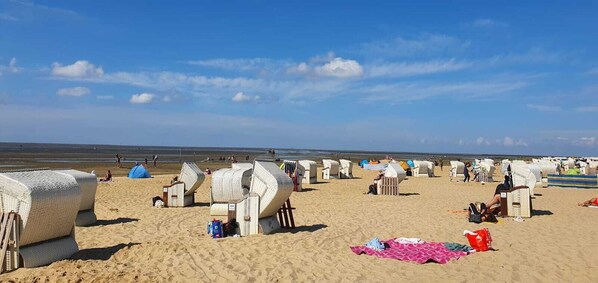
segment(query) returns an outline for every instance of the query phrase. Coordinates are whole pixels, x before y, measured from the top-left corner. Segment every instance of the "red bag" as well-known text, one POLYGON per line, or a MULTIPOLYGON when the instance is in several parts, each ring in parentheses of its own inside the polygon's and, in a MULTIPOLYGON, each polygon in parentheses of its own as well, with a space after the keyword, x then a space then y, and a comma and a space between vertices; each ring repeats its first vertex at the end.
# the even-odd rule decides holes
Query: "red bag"
POLYGON ((492 240, 489 230, 486 228, 474 231, 464 230, 464 234, 467 238, 469 242, 471 247, 478 251, 487 251, 492 248, 491 244, 492 240))

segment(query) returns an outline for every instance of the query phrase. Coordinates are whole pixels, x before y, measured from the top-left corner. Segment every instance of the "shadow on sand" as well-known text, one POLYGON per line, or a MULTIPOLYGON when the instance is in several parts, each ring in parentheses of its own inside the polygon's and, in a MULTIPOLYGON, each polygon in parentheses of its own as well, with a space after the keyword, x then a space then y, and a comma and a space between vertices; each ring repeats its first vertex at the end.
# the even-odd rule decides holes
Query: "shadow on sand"
POLYGON ((313 232, 322 229, 327 228, 328 226, 324 224, 313 224, 315 225, 303 226, 299 226, 293 229, 291 229, 283 228, 279 230, 272 233, 272 234, 283 233, 291 233, 293 234, 301 232, 313 232))
POLYGON ((116 253, 124 248, 128 248, 141 244, 139 243, 131 243, 126 244, 119 244, 114 246, 101 248, 97 248, 85 249, 81 250, 73 255, 70 259, 79 260, 107 260, 111 258, 116 253))
POLYGON ((537 210, 533 209, 531 215, 534 216, 538 216, 553 215, 553 213, 551 211, 547 210, 537 210))
POLYGON ((196 202, 198 203, 194 203, 186 207, 210 207, 210 203, 208 202, 196 202))
POLYGON ((316 191, 319 189, 311 188, 302 188, 302 191, 300 192, 305 192, 316 191))
POLYGON ((140 220, 136 218, 120 217, 119 218, 107 220, 96 220, 98 221, 86 227, 102 226, 125 223, 136 222, 140 220))
POLYGON ((399 193, 399 196, 415 196, 420 195, 420 193, 399 193))

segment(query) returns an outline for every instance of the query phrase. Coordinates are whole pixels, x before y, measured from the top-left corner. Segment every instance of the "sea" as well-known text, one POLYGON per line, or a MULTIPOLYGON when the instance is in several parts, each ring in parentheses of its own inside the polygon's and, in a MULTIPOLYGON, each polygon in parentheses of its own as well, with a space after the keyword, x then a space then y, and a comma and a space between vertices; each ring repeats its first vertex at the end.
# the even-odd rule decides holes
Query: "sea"
POLYGON ((233 157, 238 160, 267 160, 271 161, 288 159, 289 160, 300 160, 304 159, 317 160, 328 158, 337 159, 341 158, 353 160, 394 158, 396 160, 451 160, 472 160, 478 158, 490 158, 498 161, 506 158, 519 159, 528 159, 532 156, 521 156, 489 154, 401 152, 383 151, 335 150, 310 149, 276 148, 207 147, 197 147, 114 145, 84 144, 30 143, 0 143, 0 166, 5 167, 19 166, 15 164, 10 164, 11 160, 28 160, 41 163, 113 163, 117 154, 128 161, 138 161, 151 160, 153 156, 157 155, 160 162, 202 161, 233 157))

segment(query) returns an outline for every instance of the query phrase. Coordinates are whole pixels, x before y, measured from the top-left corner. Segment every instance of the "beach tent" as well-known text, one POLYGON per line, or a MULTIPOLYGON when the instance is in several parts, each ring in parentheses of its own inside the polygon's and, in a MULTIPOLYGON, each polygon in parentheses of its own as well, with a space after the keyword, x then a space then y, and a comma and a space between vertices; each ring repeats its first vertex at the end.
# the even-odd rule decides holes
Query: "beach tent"
POLYGON ((81 200, 76 220, 76 226, 87 226, 92 224, 96 222, 97 218, 95 212, 95 199, 97 187, 97 179, 95 175, 88 173, 76 170, 59 170, 55 172, 63 174, 74 177, 81 190, 81 200))
POLYGON ((363 168, 365 164, 369 164, 369 161, 365 159, 364 159, 360 161, 359 165, 362 169, 363 168))
POLYGON ((413 160, 408 160, 406 161, 410 168, 412 168, 416 167, 416 166, 413 160))
POLYGON ((75 240, 75 224, 81 201, 81 190, 74 177, 48 170, 35 171, 4 173, 0 174, 0 210, 4 212, 14 211, 20 215, 22 222, 20 226, 19 253, 24 267, 28 268, 46 265, 56 261, 68 258, 78 251, 78 246, 75 240))
POLYGON ((149 172, 144 166, 139 164, 140 165, 135 165, 130 171, 128 175, 128 178, 151 178, 151 176, 149 172))

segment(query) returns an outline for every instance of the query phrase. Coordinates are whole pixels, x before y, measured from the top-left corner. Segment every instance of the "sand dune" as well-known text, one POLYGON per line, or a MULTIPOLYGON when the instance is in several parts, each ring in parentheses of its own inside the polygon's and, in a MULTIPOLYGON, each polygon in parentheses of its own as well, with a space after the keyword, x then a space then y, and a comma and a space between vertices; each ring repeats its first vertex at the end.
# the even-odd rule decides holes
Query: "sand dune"
POLYGON ((188 282, 207 281, 223 282, 228 281, 326 281, 395 282, 399 280, 445 282, 469 281, 473 279, 496 281, 543 281, 595 282, 598 258, 598 228, 596 224, 598 209, 578 208, 576 203, 598 195, 598 190, 581 190, 546 188, 537 189, 533 204, 538 215, 521 223, 502 218, 499 224, 469 224, 465 215, 447 212, 465 208, 469 202, 489 200, 497 183, 486 184, 449 182, 447 167, 443 172, 436 168, 437 178, 411 178, 401 183, 401 197, 363 195, 376 172, 354 168, 354 180, 332 180, 305 186, 308 190, 291 195, 298 229, 269 235, 215 240, 206 235, 205 226, 209 219, 209 177, 198 191, 195 207, 159 209, 151 208, 151 197, 161 194, 161 187, 174 175, 164 175, 146 180, 134 180, 118 177, 113 183, 99 184, 96 207, 99 223, 94 226, 75 229, 81 251, 72 258, 34 269, 22 269, 0 276, 0 281, 95 281, 99 282, 154 281, 188 282), (417 237, 429 241, 447 241, 468 243, 462 233, 464 229, 475 230, 483 227, 490 229, 497 251, 477 253, 443 265, 431 263, 424 265, 352 254, 348 246, 363 244, 372 238, 417 237))

